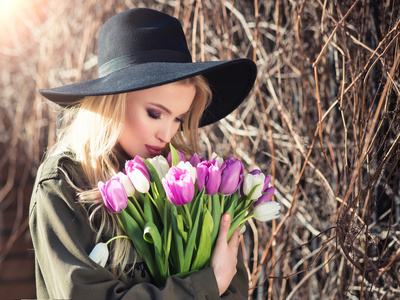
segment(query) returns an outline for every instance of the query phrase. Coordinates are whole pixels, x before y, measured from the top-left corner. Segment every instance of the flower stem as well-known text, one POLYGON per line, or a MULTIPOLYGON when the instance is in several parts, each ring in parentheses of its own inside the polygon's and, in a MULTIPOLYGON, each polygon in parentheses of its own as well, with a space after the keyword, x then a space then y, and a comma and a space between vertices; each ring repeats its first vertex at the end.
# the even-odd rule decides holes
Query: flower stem
POLYGON ((248 214, 239 224, 240 227, 247 221, 253 217, 254 215, 252 212, 248 214))
POLYGON ((221 205, 221 213, 224 213, 224 209, 225 195, 222 195, 221 193, 221 199, 220 197, 221 205))
POLYGON ((134 201, 131 201, 135 206, 143 218, 144 214, 143 209, 141 207, 139 203, 139 202, 133 194, 132 199, 134 199, 134 201))
POLYGON ((188 205, 182 205, 184 209, 187 221, 188 221, 188 227, 191 228, 192 228, 193 224, 193 223, 189 209, 187 206, 188 205))
POLYGON ((112 238, 105 243, 107 245, 114 240, 120 238, 125 238, 129 239, 129 237, 124 235, 119 235, 121 236, 116 236, 112 238))

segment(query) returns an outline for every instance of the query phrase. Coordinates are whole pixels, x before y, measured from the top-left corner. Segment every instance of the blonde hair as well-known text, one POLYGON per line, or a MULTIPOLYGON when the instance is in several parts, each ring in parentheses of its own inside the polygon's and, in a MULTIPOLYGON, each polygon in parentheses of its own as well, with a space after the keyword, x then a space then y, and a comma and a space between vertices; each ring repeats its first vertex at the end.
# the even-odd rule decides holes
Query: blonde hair
MULTIPOLYGON (((113 152, 123 128, 126 108, 126 93, 102 96, 92 96, 82 99, 73 109, 69 109, 65 118, 68 118, 66 126, 60 132, 57 143, 53 146, 47 155, 64 155, 70 157, 73 164, 63 164, 64 170, 68 181, 78 192, 79 200, 86 208, 90 217, 92 229, 96 232, 96 242, 116 236, 124 234, 115 215, 104 206, 101 195, 97 187, 99 181, 106 181, 121 170, 118 161, 113 152), (82 167, 83 175, 76 169, 75 162, 79 163, 82 167)), ((177 149, 189 156, 199 150, 199 123, 204 110, 209 104, 211 100, 211 91, 205 78, 200 75, 179 81, 179 83, 194 85, 196 89, 196 94, 189 111, 184 118, 181 130, 177 132, 171 142, 177 149)), ((108 267, 116 277, 124 276, 134 268, 134 263, 130 270, 125 270, 132 252, 130 250, 132 246, 130 240, 124 239, 117 239, 111 243, 110 265, 108 267)))

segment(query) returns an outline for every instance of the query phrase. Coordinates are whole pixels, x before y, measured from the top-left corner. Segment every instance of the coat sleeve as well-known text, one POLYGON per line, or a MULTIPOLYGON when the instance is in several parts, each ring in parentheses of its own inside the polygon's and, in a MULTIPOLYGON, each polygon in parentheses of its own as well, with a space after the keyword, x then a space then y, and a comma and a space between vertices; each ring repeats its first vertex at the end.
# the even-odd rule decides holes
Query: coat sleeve
POLYGON ((221 296, 221 299, 231 300, 244 300, 248 299, 249 282, 247 270, 244 263, 243 256, 240 246, 239 248, 237 268, 237 272, 232 281, 226 292, 221 296))
POLYGON ((151 283, 138 283, 130 287, 122 281, 115 278, 111 272, 92 261, 88 256, 94 245, 93 238, 94 234, 90 228, 86 212, 82 206, 76 202, 76 193, 62 177, 45 179, 37 183, 31 199, 30 219, 29 221, 33 244, 35 249, 37 293, 37 298, 88 299, 139 299, 143 300, 152 299, 219 299, 218 289, 214 274, 211 268, 207 268, 182 279, 173 276, 167 279, 166 286, 160 289, 151 283))

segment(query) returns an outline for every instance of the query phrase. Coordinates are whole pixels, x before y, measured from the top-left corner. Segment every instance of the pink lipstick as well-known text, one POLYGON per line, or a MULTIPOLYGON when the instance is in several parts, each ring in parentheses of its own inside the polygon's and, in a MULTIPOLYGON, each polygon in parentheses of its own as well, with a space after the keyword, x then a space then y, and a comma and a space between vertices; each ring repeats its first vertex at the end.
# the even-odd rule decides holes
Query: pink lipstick
POLYGON ((147 150, 150 155, 155 156, 160 155, 162 151, 164 148, 165 147, 160 147, 145 145, 145 146, 147 150))

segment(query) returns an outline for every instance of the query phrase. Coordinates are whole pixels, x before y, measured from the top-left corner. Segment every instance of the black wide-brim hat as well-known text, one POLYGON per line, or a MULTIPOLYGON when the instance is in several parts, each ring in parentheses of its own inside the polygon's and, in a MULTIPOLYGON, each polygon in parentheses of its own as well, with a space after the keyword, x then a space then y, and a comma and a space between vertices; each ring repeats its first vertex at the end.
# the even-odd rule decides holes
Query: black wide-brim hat
POLYGON ((64 107, 74 106, 77 101, 87 96, 108 95, 135 91, 174 82, 197 75, 202 75, 207 79, 213 94, 211 104, 204 112, 199 126, 204 126, 215 122, 223 118, 236 109, 249 93, 254 83, 257 71, 255 63, 248 59, 237 59, 226 61, 193 62, 181 24, 177 19, 161 12, 145 8, 136 8, 119 13, 108 20, 101 28, 98 41, 98 70, 99 78, 50 89, 42 89, 38 91, 48 99, 64 107))

